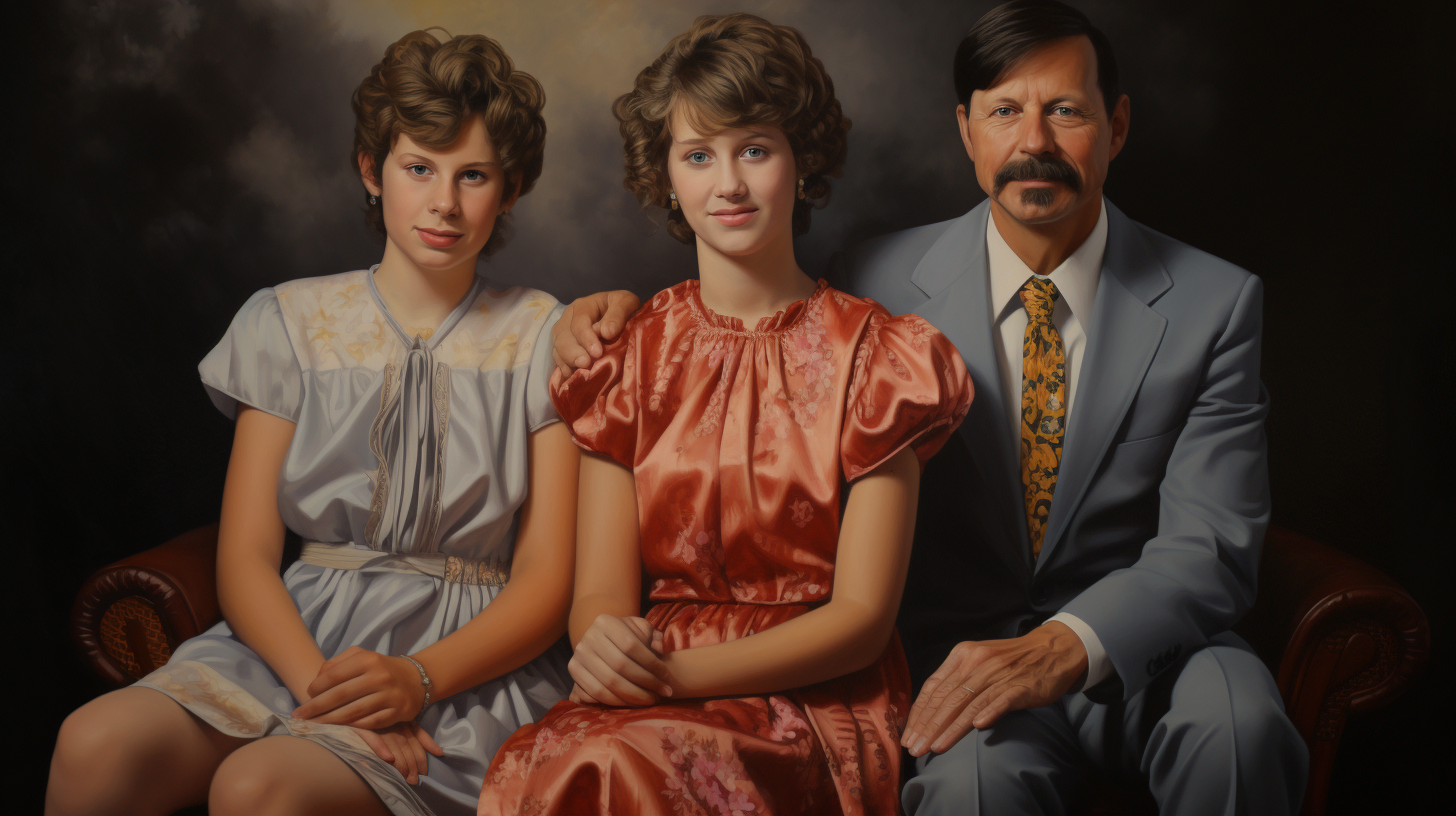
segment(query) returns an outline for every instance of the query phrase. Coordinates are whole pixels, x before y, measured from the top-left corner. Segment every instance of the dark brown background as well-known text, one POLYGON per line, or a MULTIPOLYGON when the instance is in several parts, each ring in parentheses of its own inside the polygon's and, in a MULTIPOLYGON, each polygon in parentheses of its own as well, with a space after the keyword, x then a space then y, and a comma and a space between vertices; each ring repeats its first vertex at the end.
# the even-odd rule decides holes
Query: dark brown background
MULTIPOLYGON (((0 419, 12 569, 8 701, 23 726, 9 735, 25 758, 9 775, 22 786, 17 812, 39 812, 49 753, 63 715, 100 691, 73 654, 64 630, 75 589, 94 568, 216 518, 231 429, 199 388, 195 367, 251 291, 280 281, 365 267, 381 254, 360 217, 361 191, 349 168, 350 91, 395 37, 428 24, 493 35, 547 89, 550 133, 544 177, 517 209, 515 239, 485 269, 499 283, 529 283, 567 299, 600 288, 629 287, 644 295, 693 274, 692 253, 652 226, 621 186, 621 146, 607 106, 664 44, 698 13, 749 10, 801 29, 830 71, 853 126, 848 172, 798 248, 802 266, 817 271, 834 249, 875 234, 957 216, 982 199, 954 128, 950 54, 988 2, 791 2, 389 3, 133 0, 39 4, 7 22, 3 185, 6 360, 0 419)), ((1133 106, 1131 140, 1112 168, 1106 194, 1134 219, 1257 272, 1266 281, 1264 377, 1274 401, 1269 423, 1275 523, 1321 538, 1376 565, 1401 581, 1431 616, 1436 650, 1424 677, 1393 707, 1350 724, 1332 791, 1331 813, 1433 813, 1447 810, 1452 731, 1449 573, 1446 464, 1451 393, 1446 300, 1452 188, 1450 68, 1441 57, 1452 27, 1437 3, 1347 14, 1252 1, 1205 3, 1080 2, 1115 44, 1133 106)))

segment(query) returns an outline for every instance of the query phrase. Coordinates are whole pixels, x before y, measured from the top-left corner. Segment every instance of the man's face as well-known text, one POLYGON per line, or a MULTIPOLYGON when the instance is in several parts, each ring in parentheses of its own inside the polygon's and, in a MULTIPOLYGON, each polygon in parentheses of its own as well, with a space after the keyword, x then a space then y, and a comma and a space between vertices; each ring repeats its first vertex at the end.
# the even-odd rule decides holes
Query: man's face
POLYGON ((1054 223, 1099 200, 1109 164, 1125 142, 1129 117, 1128 98, 1122 95, 1109 114, 1097 85, 1096 55, 1089 38, 1080 36, 1051 41, 1031 53, 996 86, 973 92, 969 105, 956 108, 962 136, 982 189, 1013 218, 1028 225, 1054 223))

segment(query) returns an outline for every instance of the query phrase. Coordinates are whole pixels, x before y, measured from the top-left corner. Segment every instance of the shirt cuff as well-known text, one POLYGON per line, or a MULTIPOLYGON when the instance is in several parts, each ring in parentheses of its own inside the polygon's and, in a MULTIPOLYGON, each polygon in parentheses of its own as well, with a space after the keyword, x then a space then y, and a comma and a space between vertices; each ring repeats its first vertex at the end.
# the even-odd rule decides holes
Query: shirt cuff
POLYGON ((1087 653, 1088 664, 1086 681, 1082 684, 1081 691, 1089 689, 1105 680, 1113 674, 1113 668, 1097 635, 1083 620, 1069 613, 1061 612, 1048 619, 1047 623, 1058 621, 1068 626, 1081 640, 1087 653))

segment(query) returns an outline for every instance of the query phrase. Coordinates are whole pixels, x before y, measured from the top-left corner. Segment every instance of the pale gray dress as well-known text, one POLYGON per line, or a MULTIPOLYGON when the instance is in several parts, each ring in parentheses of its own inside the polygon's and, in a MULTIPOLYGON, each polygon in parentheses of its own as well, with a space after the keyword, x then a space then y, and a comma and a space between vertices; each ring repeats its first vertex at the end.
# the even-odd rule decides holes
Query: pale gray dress
MULTIPOLYGON (((548 332, 562 308, 550 295, 523 287, 492 291, 479 276, 462 302, 433 333, 408 331, 388 315, 369 270, 298 280, 258 292, 242 307, 222 340, 198 367, 214 404, 231 418, 241 402, 297 423, 279 478, 278 503, 283 522, 307 542, 302 557, 286 571, 283 580, 326 659, 355 645, 385 654, 413 653, 454 632, 488 605, 508 576, 519 510, 528 489, 527 437, 532 431, 559 419, 546 392, 552 365, 548 332)), ((336 753, 368 782, 394 814, 473 814, 486 768, 499 745, 521 725, 535 721, 572 687, 566 667, 569 654, 560 644, 518 670, 428 706, 418 720, 446 752, 443 758, 429 756, 428 772, 414 788, 350 729, 290 718, 298 703, 274 672, 222 622, 178 647, 170 662, 137 683, 164 692, 205 721, 235 737, 291 735, 315 741, 336 753)))

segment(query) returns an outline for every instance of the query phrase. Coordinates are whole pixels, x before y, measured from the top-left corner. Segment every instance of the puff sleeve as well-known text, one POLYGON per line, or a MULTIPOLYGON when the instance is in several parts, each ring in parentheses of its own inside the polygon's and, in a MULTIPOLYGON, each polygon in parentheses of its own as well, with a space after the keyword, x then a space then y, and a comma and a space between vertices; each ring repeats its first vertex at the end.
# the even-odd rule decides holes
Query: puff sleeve
POLYGON ((971 379, 959 354, 952 343, 925 320, 915 315, 891 317, 875 314, 857 347, 840 442, 840 458, 845 481, 852 481, 876 468, 908 445, 912 445, 922 466, 936 453, 967 414, 973 393, 971 379))
POLYGON ((551 398, 563 421, 569 426, 574 442, 583 449, 604 454, 629 468, 635 468, 639 418, 637 387, 637 321, 629 321, 620 336, 603 350, 603 355, 586 368, 578 369, 564 380, 558 370, 551 377, 551 398))
POLYGON ((558 303, 545 319, 537 333, 527 373, 527 383, 525 397, 529 431, 533 432, 561 418, 551 400, 550 385, 555 366, 552 356, 552 330, 566 307, 558 303))
POLYGON ((231 419, 236 417, 239 402, 296 423, 301 409, 303 389, 302 369, 290 341, 279 304, 272 288, 254 293, 238 312, 220 342, 204 357, 198 368, 202 382, 215 406, 231 419))

